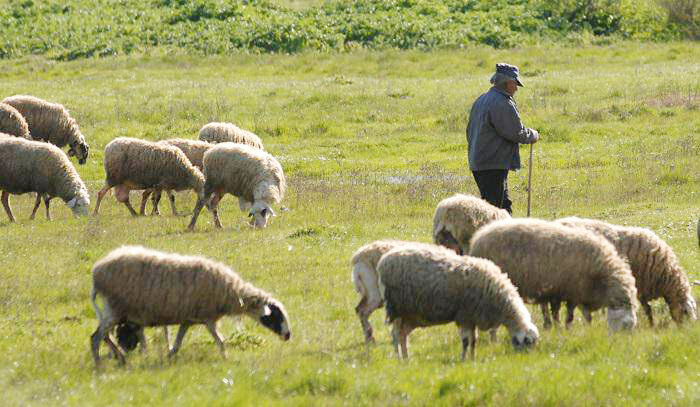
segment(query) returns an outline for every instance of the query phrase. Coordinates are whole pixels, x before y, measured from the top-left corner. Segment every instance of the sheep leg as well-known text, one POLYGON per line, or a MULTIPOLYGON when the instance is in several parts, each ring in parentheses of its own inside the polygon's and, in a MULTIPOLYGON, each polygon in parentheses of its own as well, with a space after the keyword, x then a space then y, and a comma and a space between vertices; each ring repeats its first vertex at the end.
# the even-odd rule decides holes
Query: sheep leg
POLYGON ((169 342, 169 338, 168 329, 167 325, 165 326, 163 326, 163 330, 165 345, 166 343, 166 348, 168 348, 170 347, 169 342))
POLYGON ((98 192, 96 205, 94 210, 93 215, 97 215, 98 213, 101 202, 104 196, 111 188, 111 186, 107 185, 106 185, 98 192))
POLYGON ((140 350, 143 355, 147 352, 147 342, 144 333, 145 327, 141 326, 136 333, 137 336, 140 343, 140 350))
POLYGON ((404 359, 408 359, 409 356, 408 351, 407 339, 409 334, 411 333, 414 327, 402 321, 398 334, 398 342, 401 347, 401 355, 404 359))
POLYGON ((51 218, 49 206, 50 206, 50 201, 52 198, 52 197, 48 195, 44 195, 44 201, 46 212, 46 216, 47 220, 52 220, 51 218))
POLYGON ((214 223, 216 228, 222 228, 222 226, 221 222, 219 218, 218 209, 218 204, 221 198, 221 196, 219 193, 215 192, 212 196, 210 204, 211 210, 212 210, 214 223))
POLYGON ((176 338, 173 348, 169 351, 168 356, 169 358, 175 355, 178 351, 181 345, 184 338, 186 332, 190 325, 189 323, 184 323, 180 325, 176 338))
POLYGON ((461 360, 464 361, 465 359, 466 353, 471 343, 470 354, 470 358, 473 362, 475 359, 475 354, 476 342, 478 335, 477 331, 475 326, 467 327, 469 326, 460 326, 460 335, 462 343, 462 347, 461 360))
POLYGON ((567 305, 567 315, 565 323, 566 323, 566 327, 568 330, 571 326, 574 319, 574 312, 576 305, 572 303, 568 302, 567 305))
POLYGON ((649 321, 651 327, 655 326, 654 325, 653 317, 652 314, 652 310, 648 302, 644 302, 643 301, 642 306, 649 321))
POLYGON ((12 213, 12 211, 9 204, 9 194, 6 190, 2 192, 1 200, 8 217, 10 222, 15 222, 15 219, 12 213))
POLYGON ((226 353, 223 341, 217 330, 215 321, 210 321, 206 323, 206 326, 208 330, 213 337, 215 342, 218 346, 223 357, 226 358, 226 353))
POLYGON ((140 206, 139 214, 143 216, 145 215, 145 213, 147 202, 149 196, 153 191, 154 190, 147 189, 145 190, 144 190, 142 194, 142 198, 140 206))
POLYGON ((152 216, 159 216, 160 214, 158 206, 162 195, 162 191, 160 190, 156 190, 152 197, 152 203, 153 209, 151 213, 152 216))
POLYGON ((99 365, 100 358, 99 355, 99 345, 104 340, 122 365, 126 363, 124 355, 112 341, 109 336, 109 332, 112 328, 114 324, 101 322, 97 329, 91 336, 91 349, 96 365, 99 365))
POLYGON ((173 191, 168 190, 167 192, 170 204, 172 210, 173 216, 178 216, 178 214, 175 203, 175 195, 173 191))
POLYGON ((558 301, 554 301, 550 302, 550 305, 553 322, 557 325, 560 325, 560 320, 559 316, 561 305, 561 301, 556 300, 558 301))
POLYGON ((39 193, 37 193, 36 201, 29 219, 32 220, 35 218, 35 215, 41 203, 41 194, 39 193))
POLYGON ((124 203, 129 210, 132 216, 137 217, 138 213, 134 209, 130 203, 129 198, 129 192, 130 190, 128 186, 123 185, 119 185, 115 187, 115 196, 118 201, 124 203))
POLYGON ((581 306, 581 311, 587 324, 591 324, 592 320, 592 318, 590 310, 584 305, 581 306))
POLYGON ((498 338, 497 334, 498 330, 498 328, 493 328, 489 330, 491 343, 492 342, 496 342, 498 338))
POLYGON ((194 209, 192 218, 190 223, 188 227, 188 230, 192 231, 193 230, 200 212, 204 206, 209 196, 210 195, 206 194, 204 196, 199 199, 198 200, 196 204, 194 209))
POLYGON ((549 313, 548 302, 544 302, 540 304, 541 311, 543 316, 543 327, 544 329, 548 329, 551 327, 552 323, 549 313))

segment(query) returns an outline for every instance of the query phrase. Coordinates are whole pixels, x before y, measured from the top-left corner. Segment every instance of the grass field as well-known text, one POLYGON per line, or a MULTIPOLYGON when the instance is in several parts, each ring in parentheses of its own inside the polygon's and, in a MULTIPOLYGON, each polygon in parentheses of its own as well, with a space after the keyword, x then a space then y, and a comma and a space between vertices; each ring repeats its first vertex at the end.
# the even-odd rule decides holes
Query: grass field
MULTIPOLYGON (((46 221, 41 211, 35 221, 27 221, 34 196, 11 196, 17 224, 0 218, 0 384, 4 405, 118 405, 129 404, 292 405, 697 405, 700 401, 700 324, 674 325, 662 300, 652 304, 660 326, 651 330, 644 319, 634 332, 609 336, 603 315, 597 313, 590 328, 578 316, 573 328, 545 331, 538 346, 525 354, 513 351, 503 330, 496 344, 482 334, 475 362, 459 362, 459 339, 454 325, 418 330, 410 336, 412 358, 404 363, 394 358, 382 309, 371 316, 378 341, 368 357, 354 308, 358 299, 350 281, 349 256, 362 244, 384 237, 430 242, 433 209, 438 202, 456 192, 478 193, 466 165, 465 121, 472 100, 486 89, 496 62, 507 61, 520 66, 526 85, 515 95, 525 124, 540 130, 543 140, 535 145, 533 172, 533 216, 548 219, 576 215, 651 228, 671 244, 691 279, 700 279, 696 225, 699 209, 700 163, 700 45, 693 43, 650 44, 620 43, 605 47, 567 48, 551 46, 504 50, 473 48, 457 51, 358 51, 340 54, 246 55, 207 58, 156 52, 113 58, 57 62, 35 57, 0 62, 1 97, 23 92, 65 104, 77 119, 91 146, 89 162, 77 168, 94 196, 103 183, 102 155, 105 144, 119 135, 155 140, 177 136, 195 138, 199 128, 208 121, 231 121, 260 135, 268 151, 280 159, 290 187, 271 225, 264 230, 250 230, 236 200, 226 196, 220 207, 224 230, 215 230, 209 213, 202 213, 194 233, 185 232, 189 217, 170 217, 166 202, 161 202, 163 216, 132 218, 110 193, 97 217, 74 219, 60 199, 52 202, 54 221, 46 221), (254 284, 271 292, 284 303, 292 320, 293 340, 283 343, 253 321, 223 319, 220 330, 227 339, 228 360, 222 359, 205 328, 191 329, 176 359, 166 360, 159 329, 146 331, 151 345, 147 355, 131 354, 125 368, 108 359, 97 371, 89 352, 89 337, 97 325, 89 299, 91 264, 121 244, 139 244, 158 249, 205 256, 225 262, 254 284)), ((509 176, 516 217, 526 215, 527 168, 509 176)), ((194 193, 178 194, 180 210, 194 207, 194 193)), ((541 314, 531 305, 534 320, 541 328, 541 314)))

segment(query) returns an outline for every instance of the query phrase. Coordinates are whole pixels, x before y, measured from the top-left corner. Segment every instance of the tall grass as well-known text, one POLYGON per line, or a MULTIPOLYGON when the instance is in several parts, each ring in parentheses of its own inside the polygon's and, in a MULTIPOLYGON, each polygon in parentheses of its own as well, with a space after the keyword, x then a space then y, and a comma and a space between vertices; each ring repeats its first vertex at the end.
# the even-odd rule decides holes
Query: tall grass
MULTIPOLYGON (((487 47, 435 52, 358 50, 345 54, 245 55, 207 58, 154 52, 112 58, 56 62, 39 56, 0 62, 4 95, 27 93, 65 104, 76 117, 92 148, 87 165, 77 167, 94 197, 103 182, 102 153, 104 145, 118 135, 156 139, 178 136, 195 138, 198 129, 210 120, 232 121, 261 135, 268 150, 279 158, 288 177, 289 191, 269 228, 252 231, 234 199, 226 196, 221 205, 224 230, 214 230, 209 213, 203 213, 194 233, 185 233, 188 217, 133 217, 111 196, 106 197, 98 217, 75 219, 60 201, 52 203, 55 221, 27 220, 34 198, 28 195, 10 197, 18 222, 0 221, 0 383, 6 405, 185 404, 326 405, 330 404, 579 405, 698 404, 699 325, 675 326, 663 301, 652 303, 660 327, 651 329, 644 323, 634 332, 609 336, 600 312, 589 327, 577 318, 573 328, 544 331, 538 347, 524 354, 513 351, 503 333, 496 343, 480 338, 476 362, 460 363, 458 335, 453 325, 420 330, 411 335, 411 360, 395 361, 381 309, 371 316, 379 343, 366 354, 359 322, 354 313, 357 298, 349 278, 349 256, 358 246, 381 237, 429 241, 434 205, 454 192, 478 193, 466 165, 465 117, 474 98, 487 89, 489 75, 498 61, 520 65, 526 86, 515 95, 525 124, 541 130, 542 140, 536 144, 533 172, 533 216, 547 219, 575 215, 652 228, 672 245, 691 280, 700 278, 695 226, 698 216, 699 89, 700 47, 693 43, 651 44, 623 43, 591 48, 537 47, 495 51, 487 47), (177 358, 167 361, 160 333, 149 329, 149 353, 131 355, 124 369, 107 359, 102 370, 95 370, 87 342, 97 323, 89 299, 91 264, 121 244, 139 244, 158 249, 205 256, 225 262, 251 282, 271 292, 284 303, 292 319, 293 340, 283 343, 251 320, 221 321, 229 357, 223 361, 205 329, 191 329, 177 358)), ((509 176, 516 216, 525 216, 527 171, 509 176)), ((194 194, 185 191, 177 196, 181 211, 193 208, 194 194)), ((530 306, 535 322, 542 326, 538 309, 530 306)))

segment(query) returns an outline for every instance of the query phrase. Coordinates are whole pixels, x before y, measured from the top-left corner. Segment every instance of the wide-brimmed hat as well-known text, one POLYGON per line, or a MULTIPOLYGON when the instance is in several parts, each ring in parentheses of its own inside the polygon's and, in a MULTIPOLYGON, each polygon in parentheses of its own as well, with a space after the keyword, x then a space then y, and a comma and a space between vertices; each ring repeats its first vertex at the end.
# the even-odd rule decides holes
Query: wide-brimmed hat
POLYGON ((497 63, 496 68, 496 72, 503 74, 515 80, 518 86, 524 86, 520 78, 519 74, 519 70, 517 66, 504 63, 497 63))

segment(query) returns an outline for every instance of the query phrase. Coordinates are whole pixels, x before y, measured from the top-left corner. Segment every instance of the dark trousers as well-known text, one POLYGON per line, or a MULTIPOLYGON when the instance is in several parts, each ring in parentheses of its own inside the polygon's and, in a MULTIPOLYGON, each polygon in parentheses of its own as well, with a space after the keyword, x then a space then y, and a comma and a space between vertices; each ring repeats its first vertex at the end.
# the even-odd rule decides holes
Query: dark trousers
POLYGON ((508 196, 507 180, 508 174, 508 170, 484 170, 480 171, 472 171, 475 180, 480 191, 481 197, 483 199, 495 206, 507 210, 512 216, 512 203, 508 196))

